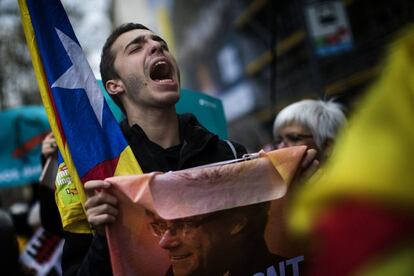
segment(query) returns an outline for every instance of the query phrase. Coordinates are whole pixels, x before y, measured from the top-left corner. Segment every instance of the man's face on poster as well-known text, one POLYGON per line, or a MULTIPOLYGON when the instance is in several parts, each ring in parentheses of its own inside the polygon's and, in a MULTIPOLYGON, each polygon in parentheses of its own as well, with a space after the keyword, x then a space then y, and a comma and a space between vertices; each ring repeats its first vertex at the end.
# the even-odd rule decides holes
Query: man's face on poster
POLYGON ((164 249, 168 251, 174 275, 211 275, 220 273, 224 273, 229 261, 225 260, 230 256, 228 254, 233 246, 232 239, 232 227, 233 223, 229 222, 226 212, 218 212, 214 213, 196 216, 188 218, 167 221, 154 214, 149 214, 152 233, 159 238, 159 245, 164 249))

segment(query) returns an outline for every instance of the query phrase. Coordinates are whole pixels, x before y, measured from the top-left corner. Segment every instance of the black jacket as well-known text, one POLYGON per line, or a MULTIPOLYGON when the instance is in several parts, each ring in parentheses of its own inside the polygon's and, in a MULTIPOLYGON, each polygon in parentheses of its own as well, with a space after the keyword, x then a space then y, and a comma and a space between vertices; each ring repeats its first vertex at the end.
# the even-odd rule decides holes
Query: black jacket
MULTIPOLYGON (((139 163, 144 173, 158 171, 166 172, 172 170, 178 170, 221 161, 233 159, 235 158, 232 150, 226 141, 220 140, 218 136, 213 134, 203 127, 192 114, 179 115, 179 125, 181 145, 167 149, 164 149, 158 145, 150 141, 142 129, 137 125, 129 127, 127 120, 121 123, 121 128, 139 163)), ((112 275, 108 248, 105 237, 98 235, 94 236, 87 234, 77 234, 65 232, 65 242, 62 259, 62 269, 64 275, 112 275)), ((247 152, 244 147, 236 143, 232 143, 237 153, 237 157, 240 157, 247 152)))

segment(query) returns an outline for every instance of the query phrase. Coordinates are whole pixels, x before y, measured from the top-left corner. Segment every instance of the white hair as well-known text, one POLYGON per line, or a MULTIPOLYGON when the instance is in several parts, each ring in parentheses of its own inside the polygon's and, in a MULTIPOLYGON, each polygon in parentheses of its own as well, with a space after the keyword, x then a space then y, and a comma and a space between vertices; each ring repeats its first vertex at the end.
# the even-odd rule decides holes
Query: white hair
POLYGON ((314 141, 319 150, 321 150, 324 144, 327 139, 334 139, 340 129, 346 122, 346 118, 342 110, 342 106, 339 104, 331 101, 313 100, 302 100, 289 105, 279 112, 273 124, 273 134, 276 138, 280 129, 285 126, 293 123, 301 125, 302 127, 306 127, 312 133, 314 141))

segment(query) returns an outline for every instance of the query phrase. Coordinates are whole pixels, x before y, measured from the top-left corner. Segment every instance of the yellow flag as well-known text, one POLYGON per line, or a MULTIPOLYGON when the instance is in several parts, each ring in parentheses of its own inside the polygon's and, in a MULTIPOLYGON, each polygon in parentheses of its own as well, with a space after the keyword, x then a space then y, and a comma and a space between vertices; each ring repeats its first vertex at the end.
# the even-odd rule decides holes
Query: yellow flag
POLYGON ((311 230, 312 224, 320 211, 330 206, 341 198, 364 198, 380 202, 392 208, 407 208, 414 209, 414 107, 414 25, 408 27, 391 46, 380 77, 369 90, 350 121, 349 127, 337 140, 336 146, 330 159, 317 179, 312 180, 304 186, 298 195, 293 205, 291 220, 291 226, 299 233, 304 233, 311 230))

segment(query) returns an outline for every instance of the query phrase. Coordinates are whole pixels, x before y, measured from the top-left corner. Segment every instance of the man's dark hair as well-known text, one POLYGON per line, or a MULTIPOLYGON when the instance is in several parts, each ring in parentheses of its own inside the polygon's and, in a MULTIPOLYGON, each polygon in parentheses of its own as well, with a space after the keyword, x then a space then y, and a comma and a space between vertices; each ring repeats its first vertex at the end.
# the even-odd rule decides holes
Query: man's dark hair
POLYGON ((232 215, 237 213, 242 214, 248 219, 248 223, 243 231, 245 236, 252 240, 263 239, 263 237, 268 220, 268 214, 270 207, 270 202, 264 202, 260 203, 255 204, 217 211, 217 213, 227 214, 232 215))
MULTIPOLYGON (((115 56, 111 50, 112 45, 118 37, 124 33, 135 29, 139 29, 150 30, 145 26, 141 24, 137 23, 127 23, 121 25, 114 30, 107 39, 103 47, 101 56, 100 69, 101 76, 103 84, 106 90, 105 84, 108 80, 116 78, 120 78, 119 77, 114 67, 115 56)), ((111 97, 118 106, 125 112, 125 111, 117 96, 109 94, 111 97)))
POLYGON ((270 202, 263 202, 261 203, 257 203, 255 204, 242 207, 239 207, 249 220, 248 231, 248 236, 255 236, 255 234, 258 234, 259 236, 263 236, 268 220, 268 212, 270 208, 270 202))

